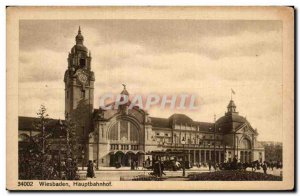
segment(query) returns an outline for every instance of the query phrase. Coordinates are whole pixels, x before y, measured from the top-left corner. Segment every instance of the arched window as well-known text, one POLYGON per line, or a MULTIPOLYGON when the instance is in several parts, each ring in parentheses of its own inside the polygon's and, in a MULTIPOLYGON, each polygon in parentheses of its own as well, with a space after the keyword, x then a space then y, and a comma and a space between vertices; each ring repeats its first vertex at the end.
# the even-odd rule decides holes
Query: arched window
POLYGON ((128 140, 128 126, 129 122, 127 121, 121 120, 123 121, 118 122, 120 123, 120 139, 124 141, 127 140, 128 140))
POLYGON ((138 132, 138 131, 137 127, 133 124, 131 122, 130 127, 130 141, 138 141, 138 135, 139 137, 138 132))
POLYGON ((132 142, 138 142, 139 140, 139 133, 138 128, 136 125, 129 121, 125 120, 120 120, 111 127, 109 131, 108 138, 109 140, 120 141, 127 142, 125 141, 132 142))
POLYGON ((251 149, 251 141, 250 143, 249 139, 244 138, 241 142, 241 148, 246 149, 251 149))
POLYGON ((111 128, 109 132, 109 137, 108 135, 109 140, 118 140, 118 123, 115 123, 111 128))

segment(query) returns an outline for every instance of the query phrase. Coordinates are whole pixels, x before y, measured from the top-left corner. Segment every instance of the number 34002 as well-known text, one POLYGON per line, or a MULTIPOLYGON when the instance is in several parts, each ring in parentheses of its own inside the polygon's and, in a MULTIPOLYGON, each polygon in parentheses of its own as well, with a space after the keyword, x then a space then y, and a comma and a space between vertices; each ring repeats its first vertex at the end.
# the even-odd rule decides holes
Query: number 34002
POLYGON ((33 186, 33 182, 27 182, 21 181, 23 182, 18 182, 18 186, 33 186))

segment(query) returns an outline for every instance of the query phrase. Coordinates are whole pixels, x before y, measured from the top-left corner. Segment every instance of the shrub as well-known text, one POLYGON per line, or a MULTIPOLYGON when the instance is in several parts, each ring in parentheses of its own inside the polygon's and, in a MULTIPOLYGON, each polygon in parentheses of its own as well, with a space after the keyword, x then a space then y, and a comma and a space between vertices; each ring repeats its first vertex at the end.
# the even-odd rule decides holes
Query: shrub
POLYGON ((281 181, 282 177, 273 175, 255 172, 247 171, 242 171, 233 170, 229 171, 225 171, 209 172, 195 174, 191 174, 188 176, 190 180, 195 181, 281 181))

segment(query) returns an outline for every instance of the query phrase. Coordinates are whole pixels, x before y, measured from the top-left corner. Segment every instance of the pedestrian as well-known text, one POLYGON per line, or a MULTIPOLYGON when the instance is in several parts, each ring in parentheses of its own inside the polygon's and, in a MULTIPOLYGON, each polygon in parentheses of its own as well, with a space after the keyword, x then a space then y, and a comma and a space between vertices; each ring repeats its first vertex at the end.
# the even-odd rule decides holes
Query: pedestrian
POLYGON ((135 161, 135 165, 137 171, 138 169, 138 161, 135 161))
POLYGON ((146 161, 146 168, 150 167, 151 165, 151 161, 149 155, 146 161))
POLYGON ((157 166, 158 164, 158 176, 161 177, 162 177, 162 167, 161 162, 159 159, 157 166))
POLYGON ((93 178, 93 162, 90 160, 89 159, 87 166, 87 173, 86 177, 89 178, 87 177, 93 178))
POLYGON ((96 177, 95 173, 97 165, 96 163, 96 160, 94 160, 93 163, 93 178, 97 178, 96 177))
POLYGON ((210 172, 211 170, 211 166, 212 168, 211 161, 208 162, 209 170, 210 172))
POLYGON ((275 163, 273 162, 271 162, 271 168, 273 172, 274 166, 275 168, 275 163))
POLYGON ((153 172, 154 176, 158 177, 159 175, 159 167, 158 160, 153 160, 153 172))
POLYGON ((162 175, 166 175, 166 173, 164 173, 164 164, 165 163, 161 162, 161 173, 162 175))
POLYGON ((262 166, 264 173, 265 174, 267 174, 267 165, 265 161, 264 162, 262 166))
POLYGON ((181 165, 183 173, 182 174, 183 177, 185 177, 185 167, 184 160, 181 165))

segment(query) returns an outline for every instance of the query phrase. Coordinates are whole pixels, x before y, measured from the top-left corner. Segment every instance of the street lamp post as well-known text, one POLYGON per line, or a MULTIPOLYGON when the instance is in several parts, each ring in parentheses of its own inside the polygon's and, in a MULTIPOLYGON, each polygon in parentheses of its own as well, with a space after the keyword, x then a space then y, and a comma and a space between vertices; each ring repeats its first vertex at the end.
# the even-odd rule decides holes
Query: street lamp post
POLYGON ((177 136, 176 133, 174 134, 175 140, 175 150, 176 148, 177 143, 176 145, 177 136))
POLYGON ((61 161, 61 140, 63 136, 59 136, 59 177, 61 180, 62 176, 61 161))
POLYGON ((83 148, 82 150, 82 172, 84 169, 84 152, 85 152, 83 148))
POLYGON ((214 164, 216 164, 216 115, 214 115, 214 164))
POLYGON ((224 144, 224 148, 223 157, 223 162, 225 162, 226 158, 228 158, 226 155, 226 144, 224 144))
POLYGON ((62 179, 61 163, 61 141, 63 137, 61 134, 62 134, 63 130, 63 124, 61 120, 59 120, 60 129, 59 142, 59 178, 62 179))

